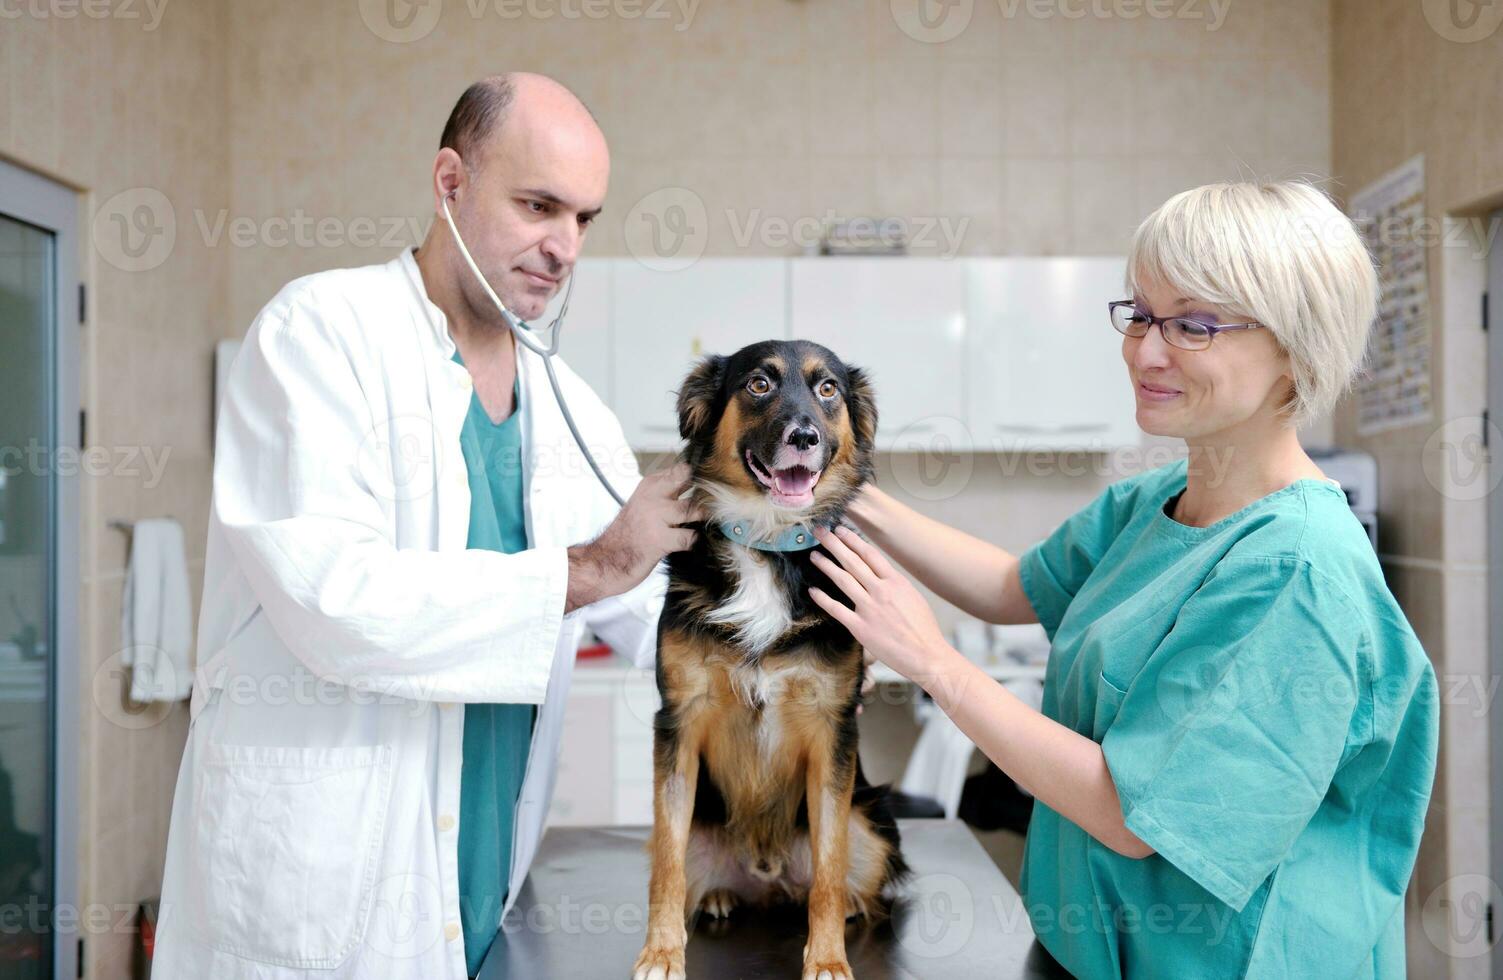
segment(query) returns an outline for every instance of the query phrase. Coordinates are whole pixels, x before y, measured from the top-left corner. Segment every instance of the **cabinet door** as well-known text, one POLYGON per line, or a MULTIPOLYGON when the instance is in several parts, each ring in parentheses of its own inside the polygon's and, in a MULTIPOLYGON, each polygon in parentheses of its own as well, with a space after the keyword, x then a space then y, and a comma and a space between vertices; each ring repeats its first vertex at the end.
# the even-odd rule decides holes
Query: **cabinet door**
POLYGON ((1140 433, 1135 421, 1135 401, 1121 353, 1121 336, 1112 329, 1106 303, 1123 297, 1124 258, 995 258, 970 260, 968 272, 969 371, 967 384, 970 420, 976 447, 998 450, 1104 450, 1140 442, 1140 433))
MULTIPOLYGON (((580 259, 576 264, 573 275, 575 279, 574 288, 564 320, 559 355, 595 392, 608 405, 614 406, 611 388, 611 348, 610 313, 614 261, 609 259, 580 259)), ((561 297, 555 299, 544 316, 539 318, 534 325, 542 329, 547 328, 557 314, 562 302, 561 297)))
POLYGON ((679 446, 675 395, 693 364, 704 354, 729 354, 760 340, 786 338, 787 265, 784 259, 703 259, 681 270, 665 272, 651 270, 633 260, 616 260, 612 288, 613 404, 631 446, 638 451, 668 451, 679 446))
POLYGON ((551 825, 588 826, 607 824, 613 820, 615 808, 610 789, 614 785, 613 758, 611 751, 613 698, 610 693, 589 693, 576 690, 566 703, 554 792, 548 819, 551 825))
POLYGON ((841 359, 868 370, 875 390, 879 416, 878 447, 891 450, 930 433, 958 428, 965 411, 962 389, 966 324, 965 262, 958 260, 900 257, 822 257, 791 260, 791 322, 793 338, 815 341, 831 349, 841 359))

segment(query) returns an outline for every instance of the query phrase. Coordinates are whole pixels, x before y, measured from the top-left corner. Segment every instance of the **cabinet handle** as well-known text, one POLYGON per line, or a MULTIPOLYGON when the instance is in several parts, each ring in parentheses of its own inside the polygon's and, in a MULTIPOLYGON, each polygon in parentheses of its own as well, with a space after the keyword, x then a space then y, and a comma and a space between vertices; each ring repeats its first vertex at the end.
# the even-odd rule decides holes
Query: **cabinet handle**
POLYGON ((1052 426, 1020 425, 997 423, 996 427, 1001 430, 1008 431, 1049 434, 1060 433, 1105 431, 1110 427, 1107 423, 1077 424, 1071 424, 1052 426))
POLYGON ((645 423, 640 427, 647 432, 678 434, 678 426, 659 423, 645 423))

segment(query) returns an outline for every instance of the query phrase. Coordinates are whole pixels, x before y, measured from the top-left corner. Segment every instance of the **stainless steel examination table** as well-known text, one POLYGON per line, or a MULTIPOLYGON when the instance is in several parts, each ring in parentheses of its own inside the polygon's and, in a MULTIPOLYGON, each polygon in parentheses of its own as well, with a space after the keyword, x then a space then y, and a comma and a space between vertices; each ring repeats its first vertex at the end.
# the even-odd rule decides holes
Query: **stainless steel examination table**
MULTIPOLYGON (((890 920, 873 926, 847 925, 847 954, 857 980, 1068 977, 1038 945, 1019 895, 960 821, 904 820, 900 824, 904 854, 914 873, 890 920)), ((479 973, 479 980, 627 980, 645 937, 648 879, 647 828, 564 828, 548 830, 521 892, 479 973)), ((803 908, 761 910, 742 907, 720 922, 701 914, 692 922, 685 963, 690 980, 798 980, 808 922, 803 908)))

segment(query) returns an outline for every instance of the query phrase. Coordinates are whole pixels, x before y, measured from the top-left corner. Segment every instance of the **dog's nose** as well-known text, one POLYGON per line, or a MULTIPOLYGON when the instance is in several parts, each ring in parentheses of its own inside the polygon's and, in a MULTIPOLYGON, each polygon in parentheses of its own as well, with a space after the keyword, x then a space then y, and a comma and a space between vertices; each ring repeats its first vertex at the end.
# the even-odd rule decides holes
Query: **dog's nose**
POLYGON ((786 441, 800 451, 806 451, 818 445, 820 440, 818 430, 810 426, 799 426, 790 431, 786 441))

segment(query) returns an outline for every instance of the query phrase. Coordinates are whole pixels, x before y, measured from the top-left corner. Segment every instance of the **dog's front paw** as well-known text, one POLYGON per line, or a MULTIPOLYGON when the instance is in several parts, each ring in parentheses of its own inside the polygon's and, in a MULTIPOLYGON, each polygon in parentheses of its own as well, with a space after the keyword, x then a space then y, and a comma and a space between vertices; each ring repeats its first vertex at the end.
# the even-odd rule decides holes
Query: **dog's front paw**
POLYGON ((852 970, 844 956, 820 958, 805 958, 802 980, 853 980, 852 970))
POLYGON ((815 943, 811 940, 805 944, 803 952, 804 966, 801 980, 853 980, 853 972, 846 958, 842 944, 815 943), (815 945, 824 945, 825 949, 815 949, 815 945))
POLYGON ((684 948, 680 946, 675 947, 658 946, 648 944, 642 951, 637 959, 632 976, 632 980, 686 980, 684 948))

